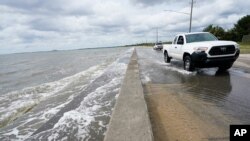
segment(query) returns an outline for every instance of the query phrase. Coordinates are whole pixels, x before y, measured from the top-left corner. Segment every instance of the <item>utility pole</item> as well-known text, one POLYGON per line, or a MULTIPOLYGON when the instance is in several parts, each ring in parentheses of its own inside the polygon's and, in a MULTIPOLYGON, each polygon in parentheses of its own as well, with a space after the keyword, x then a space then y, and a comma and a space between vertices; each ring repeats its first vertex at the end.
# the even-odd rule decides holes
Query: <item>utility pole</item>
POLYGON ((190 17, 190 21, 189 32, 191 32, 192 24, 192 20, 193 6, 193 0, 192 0, 191 7, 190 17))
POLYGON ((183 14, 189 15, 190 17, 189 30, 190 33, 192 30, 192 20, 193 8, 194 0, 192 0, 191 5, 191 12, 189 13, 182 12, 170 10, 163 10, 169 12, 173 12, 183 14))
POLYGON ((158 43, 158 26, 156 29, 156 43, 158 43))

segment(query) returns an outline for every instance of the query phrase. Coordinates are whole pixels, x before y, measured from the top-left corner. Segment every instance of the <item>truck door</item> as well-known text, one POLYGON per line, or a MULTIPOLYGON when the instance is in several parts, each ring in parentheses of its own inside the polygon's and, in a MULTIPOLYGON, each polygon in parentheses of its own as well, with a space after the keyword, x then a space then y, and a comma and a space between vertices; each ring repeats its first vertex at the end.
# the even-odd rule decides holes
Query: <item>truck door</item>
POLYGON ((173 41, 171 46, 170 47, 170 51, 169 52, 170 56, 175 58, 176 56, 175 50, 176 52, 175 47, 177 45, 177 41, 178 37, 177 35, 174 39, 174 41, 173 41))
POLYGON ((181 35, 180 35, 177 40, 177 43, 174 47, 174 51, 175 49, 174 54, 175 52, 175 57, 178 59, 182 59, 182 47, 184 44, 184 37, 181 35))

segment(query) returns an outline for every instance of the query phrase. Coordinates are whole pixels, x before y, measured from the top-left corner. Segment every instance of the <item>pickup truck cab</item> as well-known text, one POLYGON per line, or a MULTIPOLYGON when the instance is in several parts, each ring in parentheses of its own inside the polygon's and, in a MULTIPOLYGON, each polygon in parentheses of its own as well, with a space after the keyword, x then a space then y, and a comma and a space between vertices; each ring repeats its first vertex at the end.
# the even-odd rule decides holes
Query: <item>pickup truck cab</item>
POLYGON ((240 51, 239 45, 235 42, 231 41, 219 41, 213 34, 206 32, 192 32, 194 33, 190 33, 180 34, 175 37, 171 45, 164 45, 163 49, 164 57, 165 62, 168 63, 170 62, 172 58, 183 61, 183 66, 185 70, 189 71, 193 71, 196 67, 200 68, 211 67, 219 67, 219 71, 224 71, 228 69, 233 65, 234 61, 238 58, 240 51))

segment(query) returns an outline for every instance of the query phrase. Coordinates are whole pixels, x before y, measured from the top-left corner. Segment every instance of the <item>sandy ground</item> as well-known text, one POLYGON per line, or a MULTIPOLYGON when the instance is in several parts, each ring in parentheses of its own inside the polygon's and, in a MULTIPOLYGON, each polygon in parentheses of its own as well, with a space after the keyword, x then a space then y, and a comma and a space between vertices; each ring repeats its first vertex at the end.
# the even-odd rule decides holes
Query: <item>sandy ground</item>
MULTIPOLYGON (((162 84, 148 84, 144 86, 144 91, 146 95, 146 99, 148 106, 149 113, 153 131, 155 141, 212 141, 210 140, 219 141, 223 141, 229 139, 228 133, 215 124, 214 124, 212 120, 202 118, 195 113, 189 109, 175 96, 175 92, 170 87, 177 87, 181 88, 179 84, 175 85, 176 84, 170 84, 166 85, 162 84)), ((201 104, 205 106, 207 104, 203 103, 201 104)))

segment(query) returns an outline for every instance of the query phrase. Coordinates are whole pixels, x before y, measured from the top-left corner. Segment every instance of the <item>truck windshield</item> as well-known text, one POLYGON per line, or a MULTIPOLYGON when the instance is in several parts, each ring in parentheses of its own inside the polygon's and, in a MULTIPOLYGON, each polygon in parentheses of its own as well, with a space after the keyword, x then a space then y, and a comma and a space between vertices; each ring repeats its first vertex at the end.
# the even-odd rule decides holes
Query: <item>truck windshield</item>
POLYGON ((218 40, 215 36, 209 33, 198 33, 196 34, 192 34, 186 35, 186 42, 189 43, 195 42, 210 41, 214 41, 218 40))

